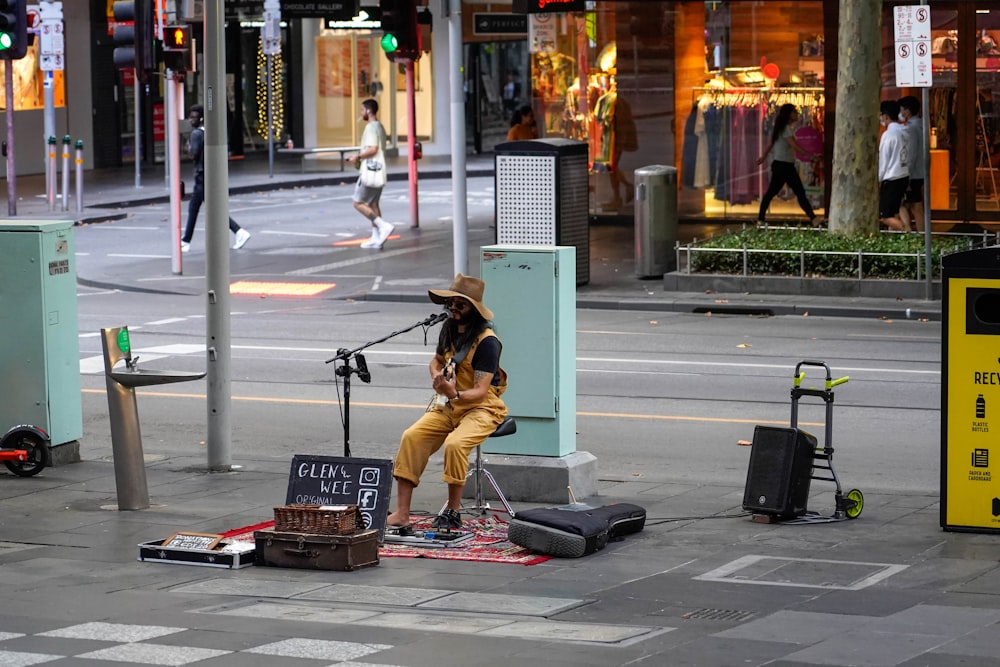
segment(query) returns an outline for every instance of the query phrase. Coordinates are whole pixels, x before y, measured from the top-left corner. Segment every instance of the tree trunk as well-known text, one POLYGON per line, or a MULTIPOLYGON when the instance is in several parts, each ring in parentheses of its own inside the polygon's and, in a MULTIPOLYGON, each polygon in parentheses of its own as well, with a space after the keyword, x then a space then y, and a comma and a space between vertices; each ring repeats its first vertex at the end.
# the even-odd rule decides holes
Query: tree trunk
POLYGON ((830 230, 839 233, 875 232, 878 228, 878 107, 880 100, 882 51, 881 46, 882 0, 839 0, 840 20, 834 146, 831 180, 831 198, 828 216, 830 230))

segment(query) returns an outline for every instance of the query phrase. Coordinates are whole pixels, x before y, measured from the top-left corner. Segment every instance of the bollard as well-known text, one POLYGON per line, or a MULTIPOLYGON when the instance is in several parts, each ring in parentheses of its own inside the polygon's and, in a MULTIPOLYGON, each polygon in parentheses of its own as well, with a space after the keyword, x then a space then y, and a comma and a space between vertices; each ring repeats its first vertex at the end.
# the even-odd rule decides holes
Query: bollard
POLYGON ((47 162, 48 184, 47 195, 49 211, 55 210, 55 200, 57 171, 56 170, 56 139, 53 135, 48 137, 47 144, 48 159, 47 162))
POLYGON ((119 510, 139 510, 149 508, 149 499, 135 391, 136 387, 196 380, 204 377, 206 373, 140 370, 137 366, 138 356, 132 357, 129 332, 127 327, 101 329, 115 474, 119 510), (116 369, 116 365, 123 360, 125 365, 116 369))
POLYGON ((83 211, 83 140, 77 140, 75 147, 76 151, 75 158, 75 170, 76 210, 78 213, 83 211))
POLYGON ((71 139, 69 135, 64 135, 62 142, 63 147, 62 154, 62 211, 69 211, 68 201, 69 191, 69 163, 71 139))

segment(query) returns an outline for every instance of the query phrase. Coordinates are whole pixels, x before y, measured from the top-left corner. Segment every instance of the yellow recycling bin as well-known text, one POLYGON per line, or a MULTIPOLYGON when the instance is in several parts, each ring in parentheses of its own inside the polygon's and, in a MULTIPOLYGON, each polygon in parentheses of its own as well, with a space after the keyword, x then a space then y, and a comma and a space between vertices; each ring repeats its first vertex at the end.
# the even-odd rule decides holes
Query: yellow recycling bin
POLYGON ((992 467, 1000 464, 1000 319, 1000 248, 992 247, 951 254, 942 258, 943 317, 941 414, 942 426, 941 459, 941 527, 946 530, 977 532, 1000 532, 1000 487, 992 477, 992 467))

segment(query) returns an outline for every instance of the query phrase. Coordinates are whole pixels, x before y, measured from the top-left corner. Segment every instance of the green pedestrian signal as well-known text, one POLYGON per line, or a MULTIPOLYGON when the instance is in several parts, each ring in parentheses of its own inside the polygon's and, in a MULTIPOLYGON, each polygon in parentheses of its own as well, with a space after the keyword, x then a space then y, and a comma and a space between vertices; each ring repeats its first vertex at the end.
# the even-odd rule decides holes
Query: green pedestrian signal
MULTIPOLYGON (((398 50, 398 40, 395 34, 388 33, 383 36, 380 41, 381 47, 386 54, 391 54, 398 50)), ((2 38, 8 36, 3 34, 0 38, 0 46, 6 48, 8 47, 2 45, 2 38)))
POLYGON ((27 28, 27 0, 0 0, 0 57, 12 60, 24 58, 27 52, 28 41, 27 28))
POLYGON ((416 61, 421 55, 421 42, 416 5, 416 0, 379 0, 380 22, 383 35, 380 41, 380 46, 388 58, 392 61, 416 61))

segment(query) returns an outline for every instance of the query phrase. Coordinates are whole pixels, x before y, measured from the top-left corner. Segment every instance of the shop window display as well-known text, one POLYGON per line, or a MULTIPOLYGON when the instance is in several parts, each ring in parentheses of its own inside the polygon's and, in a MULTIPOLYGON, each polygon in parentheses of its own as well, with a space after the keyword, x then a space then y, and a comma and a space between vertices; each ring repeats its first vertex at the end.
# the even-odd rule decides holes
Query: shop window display
MULTIPOLYGON (((760 202, 769 182, 769 161, 758 166, 758 158, 765 153, 779 108, 792 103, 800 114, 793 131, 797 142, 807 153, 795 155, 795 165, 812 208, 818 213, 824 209, 823 131, 825 103, 823 74, 825 51, 822 20, 822 2, 714 3, 705 3, 705 63, 704 84, 691 89, 691 111, 685 120, 680 173, 682 188, 703 192, 702 212, 706 215, 756 219, 760 202)), ((795 223, 805 216, 788 186, 770 204, 767 219, 780 223, 783 218, 795 223)), ((689 192, 686 200, 692 207, 701 202, 689 192)))
MULTIPOLYGON (((800 116, 794 128, 797 143, 810 149, 810 155, 797 155, 796 165, 813 208, 822 207, 823 182, 822 159, 822 136, 824 100, 822 87, 794 86, 778 87, 758 68, 735 68, 716 73, 705 87, 693 91, 694 101, 685 128, 681 185, 706 191, 706 197, 733 206, 750 206, 760 199, 767 186, 767 173, 755 164, 768 142, 778 110, 789 102, 798 109, 800 116)), ((794 194, 788 191, 778 196, 779 215, 795 213, 779 204, 794 200, 794 194)), ((706 201, 706 208, 710 209, 713 203, 706 201)))
MULTIPOLYGON (((28 47, 25 57, 14 61, 0 60, 0 109, 4 109, 6 102, 5 79, 4 68, 12 63, 14 86, 13 93, 15 110, 19 111, 44 108, 44 89, 46 73, 38 69, 38 50, 39 46, 37 42, 28 47)), ((65 106, 63 75, 63 71, 54 71, 52 75, 54 95, 54 106, 59 107, 65 106)))
MULTIPOLYGON (((796 131, 822 154, 824 45, 822 4, 819 0, 751 2, 621 2, 596 4, 591 12, 529 17, 532 103, 542 137, 565 137, 588 142, 593 211, 597 215, 631 215, 633 171, 653 163, 679 167, 679 213, 685 217, 725 217, 756 220, 757 205, 767 185, 769 165, 755 164, 767 143, 777 109, 786 102, 795 103, 801 112, 796 131)), ((823 211, 824 176, 822 159, 808 156, 796 163, 816 212, 823 211)), ((804 217, 792 192, 784 192, 770 205, 773 217, 804 217)))
POLYGON ((592 174, 592 190, 599 190, 599 208, 612 213, 622 212, 631 202, 631 181, 620 167, 622 153, 637 150, 637 130, 631 107, 617 86, 617 45, 615 39, 614 9, 574 15, 550 15, 540 19, 532 18, 531 50, 532 99, 540 127, 538 136, 567 138, 587 142, 589 167, 592 174))

